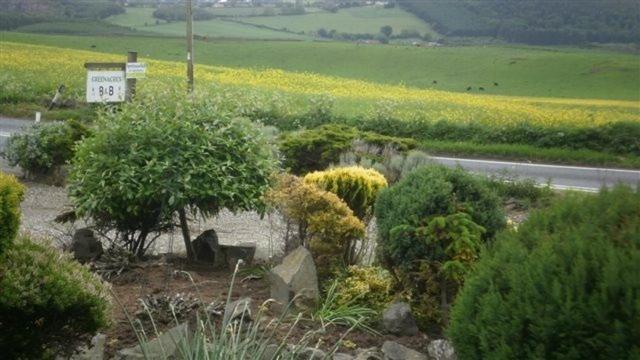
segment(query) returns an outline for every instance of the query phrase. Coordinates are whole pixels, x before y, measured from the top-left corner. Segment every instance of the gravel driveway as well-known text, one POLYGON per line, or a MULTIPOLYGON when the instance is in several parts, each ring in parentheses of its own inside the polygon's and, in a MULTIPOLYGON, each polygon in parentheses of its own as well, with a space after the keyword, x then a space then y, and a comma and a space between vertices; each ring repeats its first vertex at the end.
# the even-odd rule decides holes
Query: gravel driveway
MULTIPOLYGON (((268 259, 271 255, 280 255, 283 244, 282 222, 278 215, 265 215, 262 219, 256 212, 245 212, 234 214, 228 211, 223 211, 216 217, 208 220, 194 219, 190 221, 190 228, 193 239, 204 230, 213 228, 217 231, 221 244, 234 244, 250 242, 255 242, 257 246, 256 255, 257 259, 268 259)), ((62 225, 55 222, 55 217, 71 208, 65 188, 32 182, 23 182, 27 188, 24 201, 21 205, 22 211, 21 230, 37 236, 51 238, 57 246, 62 247, 69 242, 76 228, 87 226, 82 220, 74 225, 62 225)), ((180 231, 177 228, 174 232, 161 236, 151 248, 153 253, 184 253, 184 245, 180 231)), ((10 168, 4 159, 0 158, 0 167, 3 172, 13 173, 17 176, 21 174, 15 169, 10 168)))

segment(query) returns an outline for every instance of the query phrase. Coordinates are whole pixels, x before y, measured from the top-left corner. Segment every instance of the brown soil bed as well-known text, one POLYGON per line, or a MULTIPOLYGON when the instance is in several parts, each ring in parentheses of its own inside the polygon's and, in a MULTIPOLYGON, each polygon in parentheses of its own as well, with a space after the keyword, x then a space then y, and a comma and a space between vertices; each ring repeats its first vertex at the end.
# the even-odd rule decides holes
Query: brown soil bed
MULTIPOLYGON (((110 358, 119 350, 137 345, 138 341, 132 325, 124 310, 132 317, 143 308, 139 300, 148 295, 164 295, 173 296, 178 293, 199 298, 206 304, 215 301, 224 302, 227 297, 232 275, 231 271, 212 270, 210 266, 193 264, 186 264, 182 259, 172 259, 158 258, 141 263, 140 267, 124 273, 110 281, 116 301, 114 301, 112 326, 105 331, 107 337, 106 350, 106 358, 110 358), (182 271, 188 272, 193 280, 192 282, 182 271)), ((351 331, 345 338, 347 346, 342 346, 337 352, 353 353, 356 348, 361 349, 381 346, 384 341, 392 340, 419 351, 426 351, 428 337, 422 334, 410 337, 398 337, 390 335, 375 335, 360 331, 351 331)), ((231 301, 244 297, 250 297, 256 307, 269 299, 269 285, 266 279, 240 281, 242 277, 238 276, 231 295, 231 301)), ((330 350, 348 328, 335 326, 327 329, 324 333, 316 335, 309 343, 314 345, 319 342, 323 350, 330 350)), ((296 326, 287 342, 296 344, 308 331, 319 328, 319 324, 303 321, 296 326)), ((153 338, 154 331, 150 323, 145 320, 144 325, 148 338, 153 338)), ((156 323, 161 333, 176 324, 171 322, 166 324, 156 323)), ((285 326, 278 331, 283 337, 289 328, 285 326)), ((267 316, 277 316, 268 313, 267 316)), ((191 314, 195 316, 195 309, 191 314)))

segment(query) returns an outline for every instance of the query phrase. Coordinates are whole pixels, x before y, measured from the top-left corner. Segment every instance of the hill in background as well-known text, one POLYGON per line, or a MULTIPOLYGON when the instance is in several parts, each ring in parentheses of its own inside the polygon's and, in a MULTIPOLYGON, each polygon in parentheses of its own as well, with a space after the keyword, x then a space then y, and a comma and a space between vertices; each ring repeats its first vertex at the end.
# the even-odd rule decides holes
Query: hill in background
POLYGON ((621 43, 640 42, 640 3, 636 0, 556 0, 552 1, 542 0, 397 0, 402 7, 428 22, 439 32, 445 36, 464 37, 491 37, 513 42, 548 45, 561 44, 578 44, 590 42, 607 43, 621 43))
POLYGON ((103 19, 107 17, 125 12, 124 7, 110 0, 2 0, 0 3, 0 30, 8 30, 27 25, 48 21, 73 20, 90 20, 103 19))

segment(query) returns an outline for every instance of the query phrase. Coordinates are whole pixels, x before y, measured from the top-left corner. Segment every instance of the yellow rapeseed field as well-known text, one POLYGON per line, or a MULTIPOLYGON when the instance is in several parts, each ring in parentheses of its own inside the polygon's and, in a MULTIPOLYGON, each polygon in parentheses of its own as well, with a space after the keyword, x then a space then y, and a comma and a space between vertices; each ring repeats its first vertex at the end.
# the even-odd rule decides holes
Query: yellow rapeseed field
MULTIPOLYGON (((211 89, 207 84, 232 87, 250 87, 263 91, 272 91, 299 96, 328 95, 335 99, 337 108, 346 108, 353 104, 366 104, 356 108, 374 110, 382 103, 390 105, 397 117, 433 120, 445 120, 457 122, 480 122, 494 125, 506 125, 522 122, 530 122, 540 125, 560 125, 591 126, 620 121, 640 122, 640 102, 630 101, 520 97, 467 94, 378 84, 363 81, 306 73, 287 72, 280 70, 253 70, 197 65, 196 70, 196 79, 199 89, 211 89)), ((58 83, 65 83, 80 97, 83 91, 85 76, 84 62, 124 61, 122 56, 75 50, 7 42, 2 42, 0 56, 0 90, 7 93, 33 92, 40 93, 52 90, 58 83)), ((185 77, 185 65, 181 63, 142 59, 149 64, 147 76, 171 86, 185 77)), ((145 92, 145 81, 139 81, 141 90, 145 92)))

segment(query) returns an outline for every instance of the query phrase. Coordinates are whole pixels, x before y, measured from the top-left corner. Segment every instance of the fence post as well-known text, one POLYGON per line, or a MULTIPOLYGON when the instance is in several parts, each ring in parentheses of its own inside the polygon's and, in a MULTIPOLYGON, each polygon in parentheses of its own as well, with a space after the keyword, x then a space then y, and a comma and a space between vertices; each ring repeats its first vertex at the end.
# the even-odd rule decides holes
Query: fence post
MULTIPOLYGON (((127 87, 126 100, 130 102, 135 95, 136 91, 136 84, 137 80, 135 79, 128 79, 126 80, 127 84, 127 87)), ((127 63, 136 63, 138 54, 134 51, 129 51, 127 57, 127 63)))

